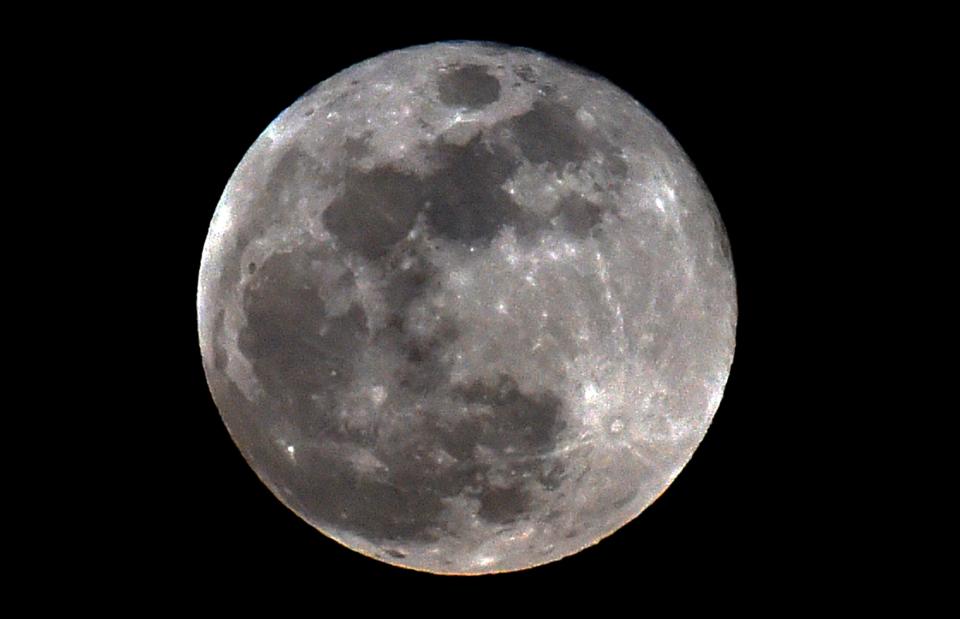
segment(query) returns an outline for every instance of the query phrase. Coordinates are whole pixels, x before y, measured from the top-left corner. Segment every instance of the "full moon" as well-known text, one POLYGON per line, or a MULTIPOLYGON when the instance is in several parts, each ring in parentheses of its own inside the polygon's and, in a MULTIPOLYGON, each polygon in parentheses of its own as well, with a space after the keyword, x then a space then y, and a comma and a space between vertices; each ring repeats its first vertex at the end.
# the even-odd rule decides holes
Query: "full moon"
POLYGON ((661 123, 626 93, 599 76, 533 50, 459 41, 389 52, 346 69, 310 90, 276 118, 249 149, 228 182, 211 222, 200 265, 198 297, 199 340, 209 388, 227 428, 248 463, 279 500, 316 529, 351 549, 390 564, 436 573, 473 574, 519 570, 564 558, 596 543, 639 515, 679 474, 704 436, 722 397, 734 354, 737 310, 735 280, 727 236, 713 199, 687 156, 661 123))

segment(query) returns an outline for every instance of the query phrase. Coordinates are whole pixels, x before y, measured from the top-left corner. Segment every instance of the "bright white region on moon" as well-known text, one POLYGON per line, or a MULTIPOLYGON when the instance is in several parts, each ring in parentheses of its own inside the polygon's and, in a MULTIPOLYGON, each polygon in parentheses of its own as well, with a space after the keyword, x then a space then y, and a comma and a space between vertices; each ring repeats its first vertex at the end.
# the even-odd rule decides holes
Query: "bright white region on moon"
POLYGON ((633 520, 673 481, 702 439, 721 400, 733 357, 737 311, 734 272, 724 229, 713 200, 690 161, 664 127, 630 96, 603 79, 531 50, 474 43, 440 43, 391 52, 349 68, 318 85, 280 114, 251 147, 231 177, 213 216, 200 268, 198 299, 200 345, 209 386, 226 425, 248 463, 279 499, 314 527, 350 548, 389 563, 439 573, 482 573, 524 569, 573 554, 633 520))

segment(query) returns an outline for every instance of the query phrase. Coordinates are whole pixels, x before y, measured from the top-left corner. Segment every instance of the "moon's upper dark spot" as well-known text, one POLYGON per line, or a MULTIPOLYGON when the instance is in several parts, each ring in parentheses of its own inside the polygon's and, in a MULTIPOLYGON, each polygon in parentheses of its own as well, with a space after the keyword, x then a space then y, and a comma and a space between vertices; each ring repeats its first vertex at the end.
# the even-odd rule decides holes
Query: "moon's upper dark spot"
POLYGON ((506 125, 523 154, 533 163, 549 162, 561 168, 566 164, 583 161, 590 153, 590 137, 577 119, 575 111, 565 105, 543 100, 537 100, 530 111, 508 120, 506 125))
POLYGON ((444 237, 467 243, 487 243, 507 224, 515 225, 530 217, 511 198, 502 186, 518 168, 519 163, 500 147, 486 143, 478 136, 464 146, 442 145, 437 156, 444 164, 442 170, 428 181, 430 207, 427 212, 427 217, 432 229, 444 237))
POLYGON ((457 106, 478 109, 497 101, 500 97, 501 88, 499 80, 488 73, 487 68, 479 65, 468 65, 457 67, 441 75, 438 81, 439 100, 443 103, 450 106, 457 106))
MULTIPOLYGON (((627 168, 619 152, 601 135, 584 127, 578 120, 574 110, 556 101, 540 100, 528 112, 504 121, 463 145, 438 141, 429 152, 436 166, 435 171, 422 175, 402 172, 386 164, 369 170, 348 168, 343 179, 343 192, 327 207, 322 216, 325 226, 347 250, 374 260, 387 256, 410 231, 422 212, 432 234, 469 245, 485 245, 506 226, 512 226, 521 239, 535 237, 538 232, 552 226, 550 220, 518 205, 504 189, 504 185, 518 170, 523 160, 553 165, 558 170, 569 164, 579 165, 594 152, 600 152, 613 179, 624 177, 627 168)), ((560 206, 560 223, 567 232, 582 239, 598 221, 602 206, 573 198, 560 206)), ((366 138, 347 140, 344 147, 348 160, 354 160, 367 152, 366 138)), ((278 182, 284 178, 281 174, 285 167, 279 166, 274 176, 278 182)), ((463 67, 456 74, 471 68, 463 67)))
POLYGON ((369 171, 350 169, 344 182, 344 192, 329 205, 323 214, 324 224, 346 249, 371 259, 383 258, 400 241, 405 238, 415 223, 419 213, 423 213, 432 232, 446 238, 470 244, 489 242, 507 223, 528 229, 531 216, 512 200, 502 187, 520 164, 502 149, 486 144, 478 137, 463 146, 441 143, 434 154, 441 167, 438 171, 422 177, 400 172, 388 166, 379 167, 369 171))
POLYGON ((378 258, 386 254, 392 246, 407 235, 424 204, 423 181, 414 176, 406 174, 389 167, 381 167, 368 172, 353 170, 348 171, 343 195, 333 200, 323 213, 323 222, 327 229, 336 236, 346 249, 372 259, 378 258))

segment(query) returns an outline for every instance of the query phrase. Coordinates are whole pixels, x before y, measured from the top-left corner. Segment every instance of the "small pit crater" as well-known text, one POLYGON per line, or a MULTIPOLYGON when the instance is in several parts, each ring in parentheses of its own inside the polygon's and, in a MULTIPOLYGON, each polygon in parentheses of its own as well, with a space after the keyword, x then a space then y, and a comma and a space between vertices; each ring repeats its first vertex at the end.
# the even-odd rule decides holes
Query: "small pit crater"
POLYGON ((536 101, 530 111, 515 117, 505 123, 524 155, 534 164, 550 163, 561 169, 566 163, 580 163, 590 155, 590 136, 577 119, 575 111, 566 106, 556 103, 544 101, 536 101))

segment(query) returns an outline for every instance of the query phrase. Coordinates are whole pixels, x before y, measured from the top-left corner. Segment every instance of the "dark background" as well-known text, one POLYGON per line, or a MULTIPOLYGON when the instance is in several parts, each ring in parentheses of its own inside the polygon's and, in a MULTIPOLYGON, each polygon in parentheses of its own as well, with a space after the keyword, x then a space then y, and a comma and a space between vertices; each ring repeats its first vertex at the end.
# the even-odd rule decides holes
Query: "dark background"
MULTIPOLYGON (((850 554, 850 524, 835 502, 834 481, 846 473, 825 471, 826 439, 807 429, 811 419, 829 417, 840 402, 816 403, 815 394, 828 388, 811 359, 823 357, 822 323, 849 320, 841 314, 825 318, 825 302, 837 284, 815 281, 817 274, 837 263, 825 256, 835 234, 812 215, 808 203, 832 187, 826 159, 836 148, 820 143, 820 122, 848 114, 834 85, 856 77, 837 69, 829 34, 787 29, 778 21, 762 28, 688 30, 675 24, 619 24, 613 15, 600 28, 588 21, 559 30, 551 27, 388 27, 363 32, 346 26, 335 33, 307 22, 282 32, 268 17, 262 29, 235 31, 178 24, 136 46, 132 84, 133 116, 150 128, 151 143, 139 146, 155 155, 140 183, 150 216, 132 215, 149 232, 139 267, 151 271, 140 308, 157 327, 129 386, 131 425, 139 440, 127 447, 133 463, 117 486, 136 501, 106 520, 122 548, 121 570, 140 583, 162 582, 171 589, 225 582, 301 597, 314 590, 377 578, 380 587, 396 584, 400 591, 463 592, 474 596, 492 590, 538 591, 541 585, 592 596, 610 588, 627 595, 670 596, 681 609, 702 591, 729 587, 780 591, 838 586, 850 554), (220 193, 248 147, 276 115, 315 84, 357 62, 392 49, 450 39, 488 40, 536 49, 598 73, 631 94, 666 126, 692 159, 713 195, 729 233, 738 284, 739 312, 736 355, 724 399, 699 450, 669 489, 634 521, 594 547, 560 561, 523 572, 475 578, 440 577, 392 567, 345 549, 308 526, 271 495, 234 447, 206 387, 196 333, 196 283, 202 246, 220 193)), ((124 39, 134 46, 136 31, 124 39)))

